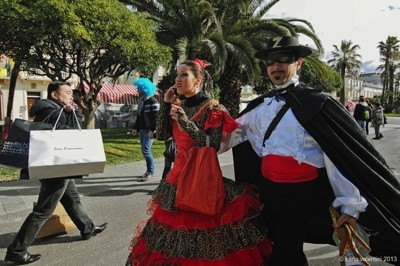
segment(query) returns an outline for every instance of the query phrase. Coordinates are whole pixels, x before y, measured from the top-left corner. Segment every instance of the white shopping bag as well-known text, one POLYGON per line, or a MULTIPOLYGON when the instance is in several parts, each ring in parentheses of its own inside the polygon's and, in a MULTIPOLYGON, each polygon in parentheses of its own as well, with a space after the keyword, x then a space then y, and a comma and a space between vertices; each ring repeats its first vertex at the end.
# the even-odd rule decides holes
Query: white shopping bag
POLYGON ((69 130, 39 130, 30 132, 28 168, 30 179, 39 179, 83 175, 95 173, 103 173, 106 161, 101 133, 99 129, 89 129, 85 130, 71 129, 69 130))
MULTIPOLYGON (((62 113, 62 109, 52 130, 31 130, 30 134, 28 160, 28 170, 30 179, 41 179, 59 177, 77 176, 95 173, 103 173, 106 161, 101 133, 99 129, 87 130, 82 130, 78 122, 79 129, 55 130, 59 119, 62 113)), ((74 109, 73 111, 76 121, 78 121, 74 109)))

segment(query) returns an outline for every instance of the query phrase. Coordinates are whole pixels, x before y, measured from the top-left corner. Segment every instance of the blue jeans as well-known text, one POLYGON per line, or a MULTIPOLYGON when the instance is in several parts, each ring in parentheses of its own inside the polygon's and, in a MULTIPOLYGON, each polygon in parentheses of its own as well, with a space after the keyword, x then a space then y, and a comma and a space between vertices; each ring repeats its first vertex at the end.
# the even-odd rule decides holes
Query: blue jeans
POLYGON ((154 160, 153 154, 151 149, 154 139, 149 139, 148 134, 149 130, 140 130, 139 134, 142 154, 145 158, 147 167, 147 172, 151 174, 152 175, 154 175, 155 171, 154 160))
POLYGON ((380 126, 382 125, 374 125, 375 132, 375 136, 376 138, 380 138, 384 136, 380 133, 380 126))
POLYGON ((360 126, 365 133, 366 131, 366 121, 362 120, 357 120, 357 122, 360 126))
POLYGON ((42 226, 52 215, 59 201, 62 204, 71 219, 80 231, 82 235, 91 233, 95 230, 95 226, 87 214, 81 203, 79 193, 76 188, 74 179, 54 178, 40 180, 41 184, 40 190, 37 203, 33 208, 33 212, 29 214, 13 241, 9 246, 7 252, 16 255, 23 255, 27 252, 27 248, 31 245, 42 226))

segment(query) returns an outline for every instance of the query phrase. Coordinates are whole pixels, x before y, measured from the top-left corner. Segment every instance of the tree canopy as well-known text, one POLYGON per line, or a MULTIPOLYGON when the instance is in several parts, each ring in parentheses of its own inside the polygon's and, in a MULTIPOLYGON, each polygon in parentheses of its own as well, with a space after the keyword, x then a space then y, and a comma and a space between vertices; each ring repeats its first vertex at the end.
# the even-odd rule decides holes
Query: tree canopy
POLYGON ((163 65, 170 61, 170 49, 159 44, 154 33, 155 25, 141 14, 133 12, 116 0, 71 1, 65 0, 41 0, 37 1, 21 0, 0 0, 2 5, 7 6, 7 14, 9 25, 1 26, 11 28, 7 32, 7 36, 3 36, 0 43, 7 42, 7 39, 29 40, 29 36, 33 36, 27 57, 20 58, 11 45, 6 47, 9 52, 25 63, 26 70, 33 68, 42 70, 47 76, 54 80, 62 79, 61 71, 78 75, 81 81, 87 83, 89 88, 88 92, 81 86, 80 90, 82 95, 81 107, 85 109, 85 120, 87 124, 93 123, 93 113, 99 104, 97 96, 101 88, 103 78, 108 77, 114 80, 126 72, 134 70, 145 76, 151 76, 158 66, 163 65), (13 29, 11 25, 25 25, 23 34, 13 29))

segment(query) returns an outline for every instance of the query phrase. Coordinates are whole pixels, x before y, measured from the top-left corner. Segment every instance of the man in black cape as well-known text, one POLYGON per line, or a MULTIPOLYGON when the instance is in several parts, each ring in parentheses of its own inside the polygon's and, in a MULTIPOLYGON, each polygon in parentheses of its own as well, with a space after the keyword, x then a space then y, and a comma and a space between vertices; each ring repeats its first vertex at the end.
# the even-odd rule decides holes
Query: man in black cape
POLYGON ((237 120, 241 125, 238 131, 231 136, 230 144, 233 148, 235 175, 236 180, 259 185, 265 210, 265 219, 271 231, 271 238, 275 244, 269 265, 308 265, 302 249, 302 242, 334 244, 332 237, 335 228, 345 222, 355 227, 357 222, 371 234, 369 238, 372 250, 370 254, 392 264, 400 265, 400 185, 385 161, 346 109, 333 98, 319 90, 300 85, 297 74, 302 62, 302 58, 311 54, 312 50, 308 47, 299 45, 296 37, 274 37, 268 41, 266 49, 260 51, 255 55, 266 63, 268 75, 276 87, 273 91, 261 96, 249 103, 246 109, 242 111, 237 120), (339 209, 341 216, 334 225, 329 211, 330 204, 339 209))

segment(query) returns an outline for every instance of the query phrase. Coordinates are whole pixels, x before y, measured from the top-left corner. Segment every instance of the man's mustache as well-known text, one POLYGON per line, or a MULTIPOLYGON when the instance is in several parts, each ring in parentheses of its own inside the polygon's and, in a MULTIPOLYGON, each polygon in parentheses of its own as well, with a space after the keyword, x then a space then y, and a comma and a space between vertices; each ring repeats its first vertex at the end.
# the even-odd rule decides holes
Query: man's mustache
POLYGON ((284 73, 284 71, 278 70, 271 72, 271 74, 275 74, 278 73, 279 74, 284 73))

